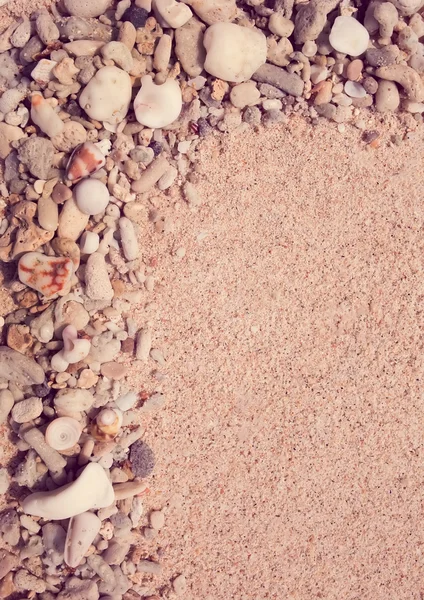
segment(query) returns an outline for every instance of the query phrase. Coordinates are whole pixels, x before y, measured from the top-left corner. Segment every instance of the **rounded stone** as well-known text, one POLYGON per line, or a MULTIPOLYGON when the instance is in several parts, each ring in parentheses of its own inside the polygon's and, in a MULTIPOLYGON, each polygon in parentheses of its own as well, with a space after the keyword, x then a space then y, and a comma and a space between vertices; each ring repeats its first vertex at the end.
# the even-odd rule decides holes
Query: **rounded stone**
POLYGON ((83 18, 88 18, 97 17, 105 13, 110 6, 111 2, 110 0, 64 0, 64 6, 68 13, 71 15, 83 18))
POLYGON ((130 448, 130 455, 131 469, 136 477, 144 478, 151 474, 154 468, 155 460, 153 450, 144 442, 138 439, 130 448))

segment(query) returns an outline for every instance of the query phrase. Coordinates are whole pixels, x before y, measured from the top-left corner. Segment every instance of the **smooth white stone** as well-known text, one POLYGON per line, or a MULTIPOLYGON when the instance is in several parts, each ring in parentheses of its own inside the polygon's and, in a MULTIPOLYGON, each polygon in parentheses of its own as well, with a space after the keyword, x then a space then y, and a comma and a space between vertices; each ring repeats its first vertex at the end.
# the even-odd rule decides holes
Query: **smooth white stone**
POLYGON ((369 41, 369 34, 366 28, 357 20, 350 16, 338 16, 335 20, 329 36, 329 41, 331 45, 336 51, 353 56, 358 56, 362 54, 367 50, 369 41))
POLYGON ((100 239, 98 234, 91 231, 87 231, 82 234, 79 244, 82 255, 83 254, 92 254, 97 251, 99 247, 100 239))
POLYGON ((267 55, 267 44, 265 35, 259 30, 255 28, 247 28, 231 23, 215 23, 206 30, 203 43, 207 53, 204 68, 210 74, 223 80, 238 83, 248 80, 266 61, 267 55))
POLYGON ((74 193, 77 206, 81 212, 87 215, 95 215, 103 212, 109 203, 110 197, 108 189, 104 183, 96 179, 88 178, 83 180, 75 186, 74 193))
POLYGON ((187 5, 173 0, 154 0, 153 5, 155 11, 161 18, 164 22, 164 26, 171 27, 175 29, 183 26, 189 21, 193 13, 187 5))
POLYGON ((94 513, 89 512, 85 512, 71 518, 68 528, 65 544, 64 559, 66 564, 71 568, 75 568, 79 565, 96 536, 100 530, 102 522, 94 513))
POLYGON ((127 114, 131 99, 132 91, 132 84, 130 76, 125 71, 114 66, 108 66, 100 69, 90 81, 81 94, 79 101, 81 108, 93 119, 106 122, 115 125, 123 120, 127 114))
POLYGON ((134 101, 134 110, 138 122, 150 128, 160 128, 168 126, 172 123, 179 117, 182 107, 182 96, 180 87, 177 81, 169 79, 164 83, 160 85, 156 85, 149 74, 141 78, 141 87, 134 101))
POLYGON ((361 98, 365 97, 367 93, 363 86, 359 83, 353 81, 347 80, 344 86, 345 93, 352 98, 361 98))

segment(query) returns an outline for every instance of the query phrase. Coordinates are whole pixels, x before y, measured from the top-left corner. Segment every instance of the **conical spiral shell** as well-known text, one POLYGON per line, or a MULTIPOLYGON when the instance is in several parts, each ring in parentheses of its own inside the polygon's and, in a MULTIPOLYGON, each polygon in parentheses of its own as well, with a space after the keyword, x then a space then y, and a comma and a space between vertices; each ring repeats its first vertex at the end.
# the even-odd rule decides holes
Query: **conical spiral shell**
POLYGON ((68 450, 76 445, 81 435, 82 429, 81 425, 77 420, 70 417, 59 417, 49 424, 45 433, 45 438, 48 445, 58 451, 63 451, 68 450))

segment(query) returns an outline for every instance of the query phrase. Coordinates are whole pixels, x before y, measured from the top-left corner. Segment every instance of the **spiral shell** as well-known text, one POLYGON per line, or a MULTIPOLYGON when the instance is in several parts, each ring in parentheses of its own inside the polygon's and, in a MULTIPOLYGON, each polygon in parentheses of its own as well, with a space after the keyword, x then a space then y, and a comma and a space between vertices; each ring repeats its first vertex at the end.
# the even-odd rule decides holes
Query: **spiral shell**
POLYGON ((123 418, 122 412, 118 409, 106 408, 99 412, 96 418, 96 422, 92 426, 91 433, 94 438, 101 441, 109 441, 115 438, 121 429, 123 418))
POLYGON ((70 417, 59 417, 51 422, 46 429, 45 436, 46 442, 49 446, 58 451, 63 451, 68 450, 76 445, 82 433, 82 428, 80 423, 76 420, 70 417))

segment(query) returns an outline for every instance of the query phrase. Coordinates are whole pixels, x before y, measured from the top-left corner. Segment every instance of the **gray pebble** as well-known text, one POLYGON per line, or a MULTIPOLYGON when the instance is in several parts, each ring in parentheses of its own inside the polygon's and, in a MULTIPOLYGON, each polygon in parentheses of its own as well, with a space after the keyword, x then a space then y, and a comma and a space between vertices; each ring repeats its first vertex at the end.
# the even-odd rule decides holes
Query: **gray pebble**
POLYGON ((390 45, 390 46, 386 46, 379 49, 373 48, 369 48, 366 52, 366 62, 373 67, 377 67, 386 66, 396 63, 400 53, 398 46, 390 45))
POLYGON ((40 137, 32 137, 21 146, 19 150, 19 158, 22 163, 25 164, 32 175, 40 179, 48 179, 55 151, 51 141, 40 137))
POLYGON ((332 104, 329 103, 315 106, 315 109, 317 113, 321 116, 331 120, 333 119, 336 113, 336 106, 332 104))
POLYGON ((27 65, 33 63, 37 54, 38 54, 42 51, 44 47, 43 43, 38 36, 33 36, 25 45, 22 49, 19 55, 19 59, 22 64, 27 65))
POLYGON ((111 586, 114 586, 116 582, 114 573, 112 569, 102 557, 98 555, 92 555, 87 558, 87 562, 91 569, 107 584, 111 586))
POLYGON ((0 390, 0 425, 4 423, 9 415, 11 411, 14 404, 14 398, 12 393, 8 390, 0 390))
POLYGON ((244 111, 243 114, 243 121, 251 125, 259 125, 261 121, 261 112, 259 108, 255 106, 251 107, 247 107, 244 111))
POLYGON ((113 540, 105 551, 102 556, 106 563, 110 565, 120 565, 125 559, 129 551, 131 545, 130 542, 126 542, 125 540, 113 540))
POLYGON ((131 445, 130 454, 131 469, 136 477, 143 478, 147 477, 153 471, 155 462, 153 451, 145 442, 139 440, 131 445))
POLYGON ((15 422, 20 424, 28 422, 36 418, 42 414, 43 408, 42 400, 37 397, 31 397, 15 404, 12 410, 12 417, 15 422))
POLYGON ((299 75, 295 73, 290 73, 282 68, 267 63, 263 65, 253 74, 252 79, 261 83, 266 83, 274 86, 283 91, 296 97, 302 95, 304 87, 304 83, 299 75))
POLYGON ((36 30, 39 37, 44 44, 48 45, 55 41, 59 39, 59 29, 58 29, 50 15, 47 11, 43 11, 36 19, 36 30))
POLYGON ((0 550, 0 580, 4 578, 9 572, 17 567, 19 563, 19 558, 6 550, 0 550))
POLYGON ((206 53, 203 44, 203 35, 205 28, 204 24, 194 17, 183 26, 175 29, 175 52, 182 65, 185 72, 191 77, 195 77, 201 74, 202 72, 206 56, 206 53))
POLYGON ((18 385, 25 386, 43 383, 45 378, 44 370, 38 364, 35 360, 25 356, 14 350, 3 345, 0 349, 0 378, 13 382, 18 385))
POLYGON ((162 568, 160 564, 156 562, 147 560, 140 560, 137 566, 137 571, 139 572, 152 574, 156 575, 160 575, 162 571, 162 568))
POLYGON ((264 96, 269 99, 280 99, 286 96, 285 92, 272 85, 266 83, 262 83, 259 88, 260 93, 264 96))
POLYGON ((20 540, 20 523, 18 515, 16 511, 12 508, 4 511, 0 514, 0 533, 3 540, 8 544, 13 547, 18 545, 20 540))
POLYGON ((23 22, 19 25, 12 35, 11 38, 11 42, 15 48, 23 48, 30 38, 31 37, 32 27, 30 20, 28 18, 24 18, 23 22))

